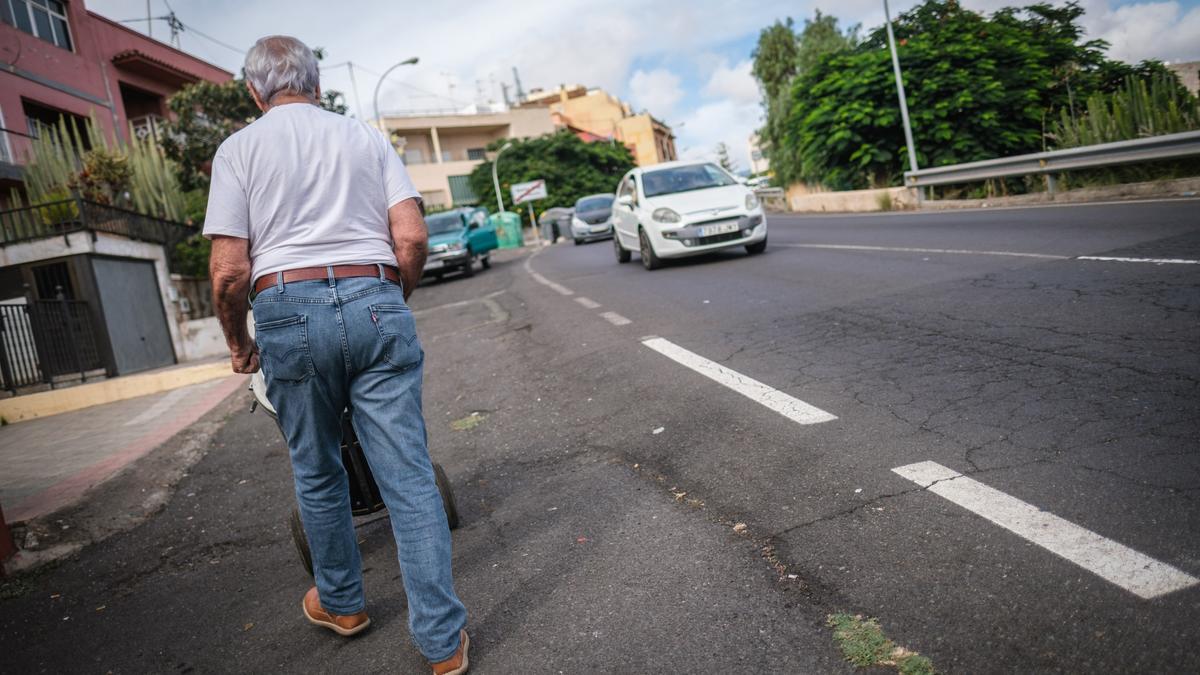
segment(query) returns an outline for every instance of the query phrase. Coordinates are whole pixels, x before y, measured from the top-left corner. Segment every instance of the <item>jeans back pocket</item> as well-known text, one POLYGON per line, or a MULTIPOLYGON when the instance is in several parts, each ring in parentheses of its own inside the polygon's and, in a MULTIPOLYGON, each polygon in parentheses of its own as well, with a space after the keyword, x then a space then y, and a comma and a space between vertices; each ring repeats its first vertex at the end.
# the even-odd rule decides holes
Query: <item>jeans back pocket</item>
POLYGON ((260 353, 260 363, 269 382, 294 383, 302 382, 314 374, 315 370, 309 349, 306 322, 307 316, 298 315, 286 318, 255 324, 255 340, 260 353))
POLYGON ((372 322, 376 325, 381 343, 383 359, 396 370, 407 370, 419 364, 424 356, 417 338, 415 321, 408 306, 396 304, 378 304, 368 307, 371 314, 372 322))

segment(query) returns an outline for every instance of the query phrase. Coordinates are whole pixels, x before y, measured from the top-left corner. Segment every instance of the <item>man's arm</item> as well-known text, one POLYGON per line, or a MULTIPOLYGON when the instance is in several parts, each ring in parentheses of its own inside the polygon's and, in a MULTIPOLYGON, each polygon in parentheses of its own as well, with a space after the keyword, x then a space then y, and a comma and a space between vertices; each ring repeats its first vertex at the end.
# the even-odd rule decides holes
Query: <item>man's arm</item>
POLYGON ((427 257, 428 245, 428 237, 426 225, 417 199, 410 198, 397 203, 388 210, 389 227, 403 288, 404 297, 406 301, 419 283, 427 257))
POLYGON ((249 241, 243 238, 228 236, 213 236, 210 263, 210 273, 215 311, 222 327, 231 356, 232 370, 237 373, 255 373, 259 368, 258 352, 247 330, 248 295, 250 290, 251 261, 249 254, 249 241))

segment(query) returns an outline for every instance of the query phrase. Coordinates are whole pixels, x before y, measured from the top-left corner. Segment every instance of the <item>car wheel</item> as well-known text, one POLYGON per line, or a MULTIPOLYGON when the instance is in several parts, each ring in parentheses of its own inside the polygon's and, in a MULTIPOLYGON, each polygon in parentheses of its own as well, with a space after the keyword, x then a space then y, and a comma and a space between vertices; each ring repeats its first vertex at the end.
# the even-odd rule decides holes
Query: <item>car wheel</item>
POLYGON ((578 238, 574 238, 573 240, 575 245, 577 246, 582 244, 582 240, 578 238))
POLYGON ((767 247, 767 239, 765 236, 762 241, 755 243, 746 245, 747 254, 754 255, 763 253, 767 247))
POLYGON ((486 255, 481 258, 481 265, 483 269, 490 269, 491 265, 490 260, 490 255, 486 255))
POLYGON ((631 253, 622 246, 618 237, 614 235, 613 239, 615 255, 618 263, 628 263, 631 259, 631 253))
POLYGON ((639 230, 640 254, 643 266, 648 270, 654 270, 662 267, 662 261, 655 253, 651 242, 644 229, 639 230))
POLYGON ((473 255, 469 255, 466 264, 462 268, 463 276, 468 278, 473 277, 475 273, 474 266, 474 262, 475 258, 473 255))

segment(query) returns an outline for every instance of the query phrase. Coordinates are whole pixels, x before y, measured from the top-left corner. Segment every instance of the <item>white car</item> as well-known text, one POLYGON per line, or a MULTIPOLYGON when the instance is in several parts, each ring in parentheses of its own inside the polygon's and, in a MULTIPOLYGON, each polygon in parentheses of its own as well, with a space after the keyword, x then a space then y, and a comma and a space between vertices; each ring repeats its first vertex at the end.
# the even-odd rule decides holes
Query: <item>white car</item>
POLYGON ((749 254, 763 253, 767 244, 767 223, 761 204, 752 191, 715 163, 680 161, 633 169, 619 182, 613 207, 614 245, 618 262, 625 263, 631 259, 631 251, 638 250, 643 264, 649 271, 660 267, 664 259, 704 254, 717 250, 744 246, 749 254))

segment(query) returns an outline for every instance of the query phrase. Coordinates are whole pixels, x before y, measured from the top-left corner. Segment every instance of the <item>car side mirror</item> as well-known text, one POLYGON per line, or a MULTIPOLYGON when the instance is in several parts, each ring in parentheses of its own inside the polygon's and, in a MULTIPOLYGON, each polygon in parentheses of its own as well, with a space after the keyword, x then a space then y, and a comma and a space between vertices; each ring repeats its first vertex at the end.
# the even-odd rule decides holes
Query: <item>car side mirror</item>
POLYGON ((468 225, 468 230, 474 230, 479 229, 480 225, 476 222, 473 222, 468 225))
POLYGON ((631 208, 634 204, 633 196, 629 195, 622 195, 617 199, 617 203, 620 205, 631 208))

